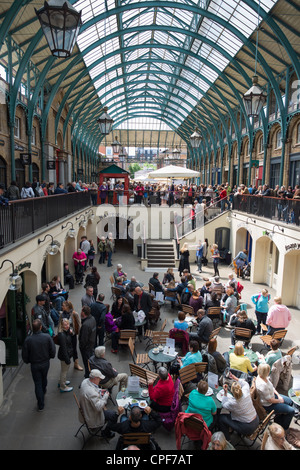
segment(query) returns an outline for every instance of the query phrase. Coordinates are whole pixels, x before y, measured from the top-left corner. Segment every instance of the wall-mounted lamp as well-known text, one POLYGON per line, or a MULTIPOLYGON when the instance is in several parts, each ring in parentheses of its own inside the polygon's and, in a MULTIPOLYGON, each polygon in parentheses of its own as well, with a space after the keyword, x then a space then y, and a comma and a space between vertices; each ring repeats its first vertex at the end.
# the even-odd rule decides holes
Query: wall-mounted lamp
POLYGON ((279 230, 283 233, 284 233, 284 228, 279 226, 280 225, 275 225, 272 230, 273 234, 275 231, 276 226, 278 229, 279 230))
POLYGON ((93 210, 91 209, 84 214, 86 214, 88 219, 93 220, 95 216, 93 210))
POLYGON ((47 237, 51 237, 51 244, 46 248, 47 254, 51 255, 55 255, 58 253, 59 249, 59 244, 55 241, 54 240, 52 235, 47 233, 43 239, 38 239, 38 244, 44 242, 47 237))
POLYGON ((256 224, 256 219, 252 219, 251 217, 247 217, 246 222, 246 224, 248 224, 248 220, 252 221, 252 223, 256 224))
POLYGON ((12 266, 12 272, 9 277, 10 287, 9 285, 9 290, 18 290, 22 285, 22 278, 18 273, 14 266, 14 264, 11 260, 7 259, 5 259, 1 264, 0 269, 2 269, 4 263, 6 262, 10 262, 12 266))
POLYGON ((86 221, 85 215, 82 214, 78 217, 76 217, 76 221, 81 219, 83 216, 83 219, 79 224, 81 227, 86 228, 87 224, 87 219, 86 221))
POLYGON ((75 238, 76 232, 73 226, 73 223, 69 221, 69 222, 66 223, 66 225, 62 225, 62 229, 66 228, 70 223, 72 227, 68 230, 67 236, 71 238, 75 238))

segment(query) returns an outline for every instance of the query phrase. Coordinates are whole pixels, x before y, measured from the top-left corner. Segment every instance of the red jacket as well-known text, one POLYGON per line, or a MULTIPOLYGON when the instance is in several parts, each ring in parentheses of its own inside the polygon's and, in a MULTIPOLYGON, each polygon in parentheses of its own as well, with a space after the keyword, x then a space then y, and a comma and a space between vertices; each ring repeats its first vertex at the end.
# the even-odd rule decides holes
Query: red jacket
POLYGON ((226 199, 227 197, 227 193, 226 189, 223 189, 220 193, 220 197, 221 201, 222 199, 226 199))
POLYGON ((160 379, 155 386, 151 385, 148 386, 149 393, 150 399, 162 406, 171 406, 173 401, 174 393, 174 384, 172 378, 169 373, 168 380, 165 381, 160 379))
POLYGON ((211 433, 203 419, 201 414, 192 413, 180 412, 177 417, 175 424, 176 446, 178 451, 181 449, 181 439, 183 435, 187 436, 190 440, 195 441, 202 441, 202 445, 201 449, 206 450, 211 439, 211 433), (199 419, 203 425, 203 430, 199 433, 195 430, 190 427, 186 427, 185 423, 185 419, 191 417, 195 417, 199 419))

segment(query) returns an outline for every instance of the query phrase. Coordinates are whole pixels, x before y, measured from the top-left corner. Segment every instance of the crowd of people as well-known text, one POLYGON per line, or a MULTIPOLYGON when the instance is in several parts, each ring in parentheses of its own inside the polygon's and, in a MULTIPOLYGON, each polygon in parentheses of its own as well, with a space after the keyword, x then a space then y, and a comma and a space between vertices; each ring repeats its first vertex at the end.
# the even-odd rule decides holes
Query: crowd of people
MULTIPOLYGON (((239 282, 235 273, 229 273, 227 282, 222 282, 220 276, 215 272, 197 288, 197 279, 185 266, 179 274, 179 280, 171 267, 160 277, 160 272, 154 272, 149 278, 147 287, 134 276, 129 277, 119 262, 111 275, 115 294, 113 301, 107 304, 104 293, 98 294, 98 286, 101 278, 94 264, 95 257, 78 259, 78 252, 89 251, 92 243, 83 235, 79 249, 74 254, 74 266, 81 264, 81 281, 73 277, 66 263, 64 282, 69 284, 68 292, 57 275, 48 283, 44 283, 32 311, 32 334, 26 338, 22 352, 23 361, 30 364, 39 412, 44 409, 50 359, 57 357, 61 365, 58 383, 60 393, 71 392, 73 388, 68 376, 72 360, 76 369, 84 374, 79 390, 79 400, 86 421, 91 429, 100 429, 102 437, 107 440, 119 434, 116 450, 125 449, 122 436, 127 433, 142 432, 151 433, 151 441, 147 448, 160 449, 160 443, 155 440, 155 431, 162 426, 176 404, 176 436, 181 434, 185 418, 199 415, 204 429, 199 436, 203 448, 211 450, 234 449, 232 438, 234 432, 244 436, 250 435, 258 426, 261 418, 252 397, 253 385, 259 397, 260 406, 266 414, 273 410, 275 414, 274 423, 268 430, 267 447, 294 449, 286 440, 287 433, 297 412, 290 397, 278 392, 272 381, 272 371, 284 355, 280 340, 272 340, 266 355, 258 354, 255 363, 244 353, 253 336, 262 334, 262 324, 270 335, 280 329, 287 329, 291 321, 291 313, 278 296, 272 299, 266 288, 251 297, 255 312, 255 318, 250 318, 238 288, 239 282), (148 403, 146 408, 116 406, 111 398, 113 387, 117 386, 119 391, 127 389, 129 375, 107 359, 107 344, 113 354, 118 355, 121 330, 134 330, 139 319, 138 314, 143 313, 143 333, 141 337, 146 351, 146 333, 152 325, 155 330, 162 307, 169 300, 177 314, 169 334, 175 330, 184 332, 187 349, 185 354, 176 356, 170 367, 159 366, 156 378, 148 381, 148 403), (206 361, 209 372, 215 375, 218 386, 222 386, 221 413, 209 391, 207 376, 198 373, 197 379, 183 385, 183 393, 177 384, 181 368, 206 361), (218 324, 231 332, 227 351, 220 353, 217 338, 211 335, 218 324), (84 289, 81 299, 80 312, 69 299, 76 284, 84 289), (235 326, 250 330, 251 338, 244 344, 235 333, 235 326), (220 307, 215 317, 209 315, 211 307, 220 307), (276 439, 276 432, 284 435, 284 440, 276 439), (192 307, 188 315, 184 310, 185 306, 192 307), (184 409, 184 398, 186 391, 188 398, 184 409), (275 304, 270 306, 271 299, 275 304)), ((215 252, 215 247, 211 252, 211 262, 215 252)))

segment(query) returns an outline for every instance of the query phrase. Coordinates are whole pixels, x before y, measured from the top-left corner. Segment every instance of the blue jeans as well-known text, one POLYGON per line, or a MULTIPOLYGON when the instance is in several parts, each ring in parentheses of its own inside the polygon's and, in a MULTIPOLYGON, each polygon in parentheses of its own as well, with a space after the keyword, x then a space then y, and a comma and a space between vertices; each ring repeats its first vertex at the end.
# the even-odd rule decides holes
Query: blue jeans
POLYGON ((47 362, 39 363, 35 363, 31 364, 31 370, 32 376, 35 386, 35 393, 37 400, 39 409, 43 409, 44 407, 44 396, 46 392, 47 384, 47 376, 50 364, 49 361, 45 361, 47 362))
POLYGON ((239 434, 242 435, 251 435, 255 430, 259 424, 259 420, 258 416, 250 423, 240 422, 231 418, 231 414, 219 414, 219 428, 224 434, 227 440, 230 440, 229 428, 231 428, 239 434))
POLYGON ((267 407, 264 407, 267 412, 268 413, 269 413, 273 410, 275 411, 275 415, 274 422, 275 422, 280 425, 286 430, 288 429, 295 413, 295 410, 293 406, 293 401, 288 397, 283 395, 279 395, 284 399, 284 403, 274 403, 267 407))
POLYGON ((108 267, 112 266, 111 260, 112 256, 112 252, 108 252, 107 267, 108 267))
POLYGON ((266 324, 267 315, 267 311, 266 313, 260 312, 256 310, 255 309, 255 313, 257 320, 257 325, 256 329, 259 334, 261 331, 261 326, 260 328, 261 323, 266 324))
POLYGON ((62 296, 58 296, 55 300, 55 307, 57 311, 61 311, 62 309, 62 304, 65 300, 66 299, 62 296))
POLYGON ((228 209, 230 209, 230 204, 228 200, 226 199, 222 199, 221 202, 221 212, 223 212, 225 208, 225 204, 226 204, 228 209))

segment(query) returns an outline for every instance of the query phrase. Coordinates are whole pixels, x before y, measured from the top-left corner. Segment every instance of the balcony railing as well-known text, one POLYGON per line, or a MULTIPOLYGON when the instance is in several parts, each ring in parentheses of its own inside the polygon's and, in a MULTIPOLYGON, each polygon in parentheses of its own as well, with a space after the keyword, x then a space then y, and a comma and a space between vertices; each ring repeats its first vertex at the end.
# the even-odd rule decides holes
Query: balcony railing
POLYGON ((34 233, 38 230, 81 210, 91 205, 90 192, 79 192, 77 193, 72 193, 55 195, 44 197, 11 201, 9 205, 0 207, 0 250, 9 245, 29 235, 34 233))
POLYGON ((300 214, 300 199, 268 197, 266 196, 244 195, 237 195, 233 197, 233 204, 232 209, 268 219, 279 221, 297 226, 299 226, 300 220, 299 214, 300 214))

